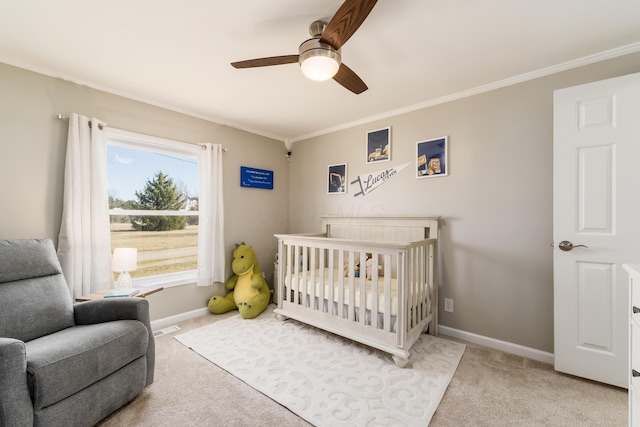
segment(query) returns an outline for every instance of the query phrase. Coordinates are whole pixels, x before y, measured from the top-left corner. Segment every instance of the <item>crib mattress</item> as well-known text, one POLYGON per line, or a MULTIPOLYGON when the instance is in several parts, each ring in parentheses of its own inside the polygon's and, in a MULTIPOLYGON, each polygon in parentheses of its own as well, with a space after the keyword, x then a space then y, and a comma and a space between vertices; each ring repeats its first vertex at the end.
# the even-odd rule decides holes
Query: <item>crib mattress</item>
MULTIPOLYGON (((320 281, 320 270, 310 271, 306 271, 306 286, 303 272, 298 272, 298 283, 293 283, 291 287, 293 291, 305 293, 310 296, 313 288, 313 295, 317 298, 320 294, 320 288, 323 287, 323 294, 325 299, 329 298, 330 277, 331 272, 328 268, 324 268, 324 286, 320 281), (316 280, 312 284, 312 278, 316 280)), ((350 293, 349 289, 350 277, 342 277, 343 270, 333 270, 333 298, 334 302, 339 302, 339 280, 342 279, 344 284, 343 291, 343 303, 350 306, 350 293)), ((384 313, 386 309, 384 288, 385 282, 385 278, 381 276, 377 281, 377 312, 384 313)), ((398 307, 398 286, 396 278, 391 278, 390 289, 391 306, 390 311, 392 316, 397 315, 398 307)), ((365 302, 365 308, 372 311, 375 287, 372 279, 366 279, 365 302)), ((359 308, 361 299, 361 278, 357 276, 354 280, 354 306, 359 308)), ((287 275, 285 278, 285 285, 288 289, 291 284, 291 277, 287 275)))

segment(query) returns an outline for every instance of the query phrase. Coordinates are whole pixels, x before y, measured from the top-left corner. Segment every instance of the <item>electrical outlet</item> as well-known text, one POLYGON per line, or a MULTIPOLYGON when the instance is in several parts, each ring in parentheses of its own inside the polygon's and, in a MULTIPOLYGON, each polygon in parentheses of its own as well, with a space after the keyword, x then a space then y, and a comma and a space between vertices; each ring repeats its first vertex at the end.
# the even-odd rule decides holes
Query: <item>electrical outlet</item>
POLYGON ((453 299, 447 298, 445 298, 444 301, 444 311, 453 313, 454 312, 453 303, 453 299))

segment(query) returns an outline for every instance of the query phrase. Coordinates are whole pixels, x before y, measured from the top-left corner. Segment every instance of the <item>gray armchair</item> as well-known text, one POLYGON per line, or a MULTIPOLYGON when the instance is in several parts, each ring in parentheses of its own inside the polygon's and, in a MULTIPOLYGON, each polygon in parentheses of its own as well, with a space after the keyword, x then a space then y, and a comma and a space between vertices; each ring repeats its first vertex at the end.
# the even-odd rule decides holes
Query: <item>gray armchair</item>
POLYGON ((27 240, 0 240, 0 426, 91 426, 131 400, 154 380, 155 346, 149 318, 148 300, 140 298, 119 298, 73 303, 51 240, 45 239, 27 240))

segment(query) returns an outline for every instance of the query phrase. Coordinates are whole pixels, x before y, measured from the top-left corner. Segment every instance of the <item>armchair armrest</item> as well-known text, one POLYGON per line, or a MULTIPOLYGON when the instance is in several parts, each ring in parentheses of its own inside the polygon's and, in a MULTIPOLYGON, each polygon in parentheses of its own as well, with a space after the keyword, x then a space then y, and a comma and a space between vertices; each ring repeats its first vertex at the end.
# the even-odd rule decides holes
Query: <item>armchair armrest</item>
POLYGON ((75 321, 77 325, 85 325, 120 320, 137 320, 141 322, 146 326, 149 338, 147 354, 147 380, 146 385, 152 384, 154 378, 155 356, 155 343, 152 329, 150 324, 149 305, 148 300, 141 298, 128 298, 117 298, 101 299, 82 302, 74 303, 74 311, 75 321))
POLYGON ((16 426, 33 425, 33 408, 27 382, 26 357, 26 348, 24 343, 16 339, 0 337, 0 425, 5 426, 16 426))
POLYGON ((100 323, 118 320, 138 320, 146 324, 150 324, 149 315, 149 308, 148 301, 143 298, 115 298, 111 299, 101 299, 76 303, 74 305, 75 324, 82 325, 100 323))

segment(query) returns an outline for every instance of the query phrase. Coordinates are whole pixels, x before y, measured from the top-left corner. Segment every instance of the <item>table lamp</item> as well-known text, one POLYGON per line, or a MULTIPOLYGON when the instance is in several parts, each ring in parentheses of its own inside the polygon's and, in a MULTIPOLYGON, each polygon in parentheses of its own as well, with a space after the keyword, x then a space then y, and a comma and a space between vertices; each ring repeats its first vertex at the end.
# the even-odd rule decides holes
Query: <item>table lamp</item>
POLYGON ((114 272, 120 272, 119 276, 115 284, 115 288, 117 289, 132 288, 132 280, 129 271, 133 271, 137 269, 137 248, 114 248, 111 269, 114 272))

